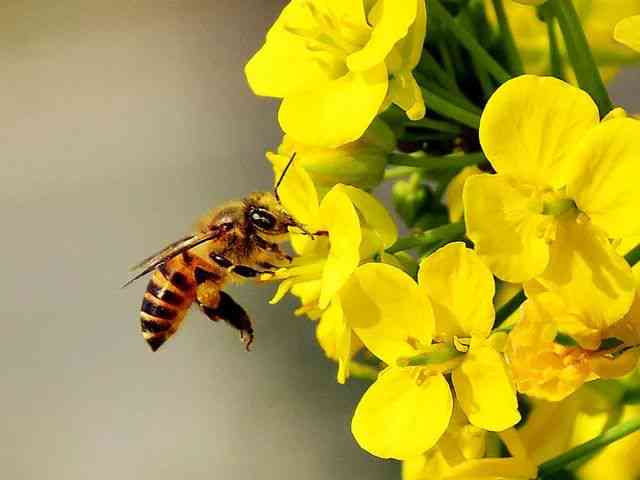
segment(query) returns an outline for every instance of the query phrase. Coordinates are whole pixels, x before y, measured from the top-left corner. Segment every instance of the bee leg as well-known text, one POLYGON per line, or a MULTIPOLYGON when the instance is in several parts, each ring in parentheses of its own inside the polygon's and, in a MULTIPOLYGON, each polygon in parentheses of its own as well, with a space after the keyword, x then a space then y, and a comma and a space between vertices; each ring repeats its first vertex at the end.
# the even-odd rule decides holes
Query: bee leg
POLYGON ((240 336, 244 344, 247 351, 249 351, 254 338, 254 332, 250 318, 244 309, 239 305, 225 292, 220 292, 219 297, 219 301, 216 307, 211 307, 198 302, 200 307, 207 317, 214 321, 223 320, 233 327, 240 331, 240 336))
POLYGON ((261 274, 275 274, 275 272, 267 270, 268 271, 260 271, 248 266, 244 265, 234 265, 230 260, 223 256, 218 254, 214 254, 210 256, 212 260, 222 267, 233 273, 246 278, 252 278, 257 276, 261 274))
POLYGON ((292 257, 284 252, 277 243, 270 242, 257 235, 253 237, 258 248, 262 251, 265 256, 276 259, 278 261, 285 261, 290 262, 292 261, 292 257))

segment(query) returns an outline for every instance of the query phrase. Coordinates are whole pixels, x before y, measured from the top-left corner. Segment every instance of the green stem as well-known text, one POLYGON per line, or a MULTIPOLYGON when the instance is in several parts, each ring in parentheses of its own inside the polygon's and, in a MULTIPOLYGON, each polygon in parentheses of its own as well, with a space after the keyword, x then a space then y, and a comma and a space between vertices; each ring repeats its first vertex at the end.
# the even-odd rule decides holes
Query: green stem
POLYGON ((456 121, 471 128, 478 129, 480 124, 480 116, 473 112, 460 107, 456 105, 444 97, 436 94, 430 86, 422 87, 423 94, 427 108, 446 117, 456 121))
POLYGON ((352 360, 349 365, 350 377, 373 381, 377 380, 380 371, 373 366, 363 363, 352 360))
POLYGON ((421 366, 445 363, 458 357, 464 354, 464 353, 457 350, 453 344, 435 344, 430 347, 430 351, 425 353, 410 357, 402 357, 397 360, 397 364, 401 367, 414 366, 421 366))
POLYGON ((423 50, 420 62, 417 68, 419 71, 434 79, 444 87, 450 88, 460 94, 460 90, 454 78, 441 66, 436 61, 433 57, 427 50, 423 50))
POLYGON ((564 80, 564 62, 560 50, 555 28, 555 18, 552 13, 547 7, 543 11, 547 29, 550 57, 550 72, 552 76, 564 80))
POLYGON ((422 87, 428 87, 430 91, 442 97, 445 97, 451 103, 461 108, 475 113, 480 116, 482 110, 474 104, 459 91, 453 91, 429 80, 429 79, 419 72, 414 71, 414 75, 418 83, 422 87))
POLYGON ((494 328, 497 328, 522 305, 526 299, 525 292, 521 290, 515 295, 499 309, 496 313, 495 317, 494 328))
POLYGON ((463 222, 458 222, 445 225, 414 235, 399 238, 393 245, 385 251, 391 254, 421 246, 427 246, 444 240, 448 241, 452 241, 462 236, 466 230, 463 222))
POLYGON ((511 72, 515 75, 520 75, 524 73, 524 66, 517 46, 514 39, 504 7, 503 0, 493 0, 493 4, 497 19, 502 39, 505 45, 506 53, 511 72))
POLYGON ((411 154, 395 153, 388 156, 388 164, 420 168, 424 171, 430 171, 447 169, 452 168, 462 168, 466 166, 476 165, 487 160, 482 152, 463 154, 453 154, 441 157, 431 156, 421 152, 417 154, 411 154))
POLYGON ((387 180, 399 178, 407 176, 417 171, 416 167, 399 166, 394 167, 390 167, 385 170, 384 175, 384 179, 387 180))
POLYGON ((613 427, 591 440, 579 445, 556 457, 543 463, 539 467, 539 476, 544 479, 544 478, 585 456, 589 455, 614 442, 640 429, 640 417, 638 417, 613 427))
POLYGON ((407 121, 405 124, 406 127, 427 128, 429 129, 448 133, 459 134, 463 131, 459 126, 445 121, 429 119, 430 118, 423 118, 423 119, 412 121, 407 121))
POLYGON ((439 0, 429 0, 432 14, 450 30, 456 38, 478 61, 482 63, 490 74, 502 84, 511 78, 511 76, 482 46, 473 35, 460 25, 455 19, 443 6, 439 0))
POLYGON ((599 109, 602 118, 614 108, 610 99, 581 25, 579 17, 571 0, 549 0, 549 5, 558 21, 573 68, 580 87, 591 95, 599 109))
MULTIPOLYGON (((474 76, 478 79, 483 93, 483 97, 485 102, 489 99, 495 90, 495 86, 489 73, 484 64, 478 60, 477 56, 472 56, 471 60, 474 76)), ((472 18, 467 10, 463 10, 458 16, 458 20, 461 26, 470 32, 474 32, 474 27, 472 18)))

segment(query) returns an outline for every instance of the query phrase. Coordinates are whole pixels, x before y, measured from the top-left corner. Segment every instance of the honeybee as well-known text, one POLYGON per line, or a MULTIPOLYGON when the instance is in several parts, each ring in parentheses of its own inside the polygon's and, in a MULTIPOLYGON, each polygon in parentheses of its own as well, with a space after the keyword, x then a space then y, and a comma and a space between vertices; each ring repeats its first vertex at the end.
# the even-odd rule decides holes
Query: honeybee
MULTIPOLYGON (((255 192, 240 201, 233 201, 215 209, 200 219, 195 233, 177 241, 132 268, 142 270, 122 287, 125 287, 148 273, 153 272, 142 301, 140 316, 142 335, 154 352, 176 332, 191 305, 195 302, 203 313, 213 321, 223 320, 238 330, 247 352, 254 338, 254 332, 251 320, 245 310, 239 305, 221 288, 234 277, 255 278, 263 274, 268 274, 291 261, 291 257, 282 251, 279 244, 286 239, 290 228, 295 228, 304 234, 312 235, 285 211, 278 196, 278 188, 294 158, 294 153, 279 179, 273 192, 255 192)), ((320 236, 327 232, 315 232, 320 236)))

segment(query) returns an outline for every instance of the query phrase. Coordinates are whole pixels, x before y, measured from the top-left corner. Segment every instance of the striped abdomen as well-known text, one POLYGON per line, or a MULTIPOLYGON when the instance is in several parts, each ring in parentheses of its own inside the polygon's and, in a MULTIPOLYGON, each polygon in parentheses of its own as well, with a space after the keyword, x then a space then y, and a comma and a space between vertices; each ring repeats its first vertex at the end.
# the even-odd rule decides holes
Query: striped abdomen
POLYGON ((187 263, 186 256, 178 255, 159 267, 153 274, 148 284, 142 304, 140 314, 142 334, 153 351, 155 351, 176 331, 195 297, 196 287, 193 267, 187 263))

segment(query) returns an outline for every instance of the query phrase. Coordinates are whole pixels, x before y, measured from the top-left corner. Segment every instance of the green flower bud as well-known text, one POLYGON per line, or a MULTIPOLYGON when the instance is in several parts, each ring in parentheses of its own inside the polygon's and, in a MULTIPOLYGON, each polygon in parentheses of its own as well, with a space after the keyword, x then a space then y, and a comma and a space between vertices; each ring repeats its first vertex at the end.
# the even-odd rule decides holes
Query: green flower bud
POLYGON ((351 185, 365 190, 374 188, 382 181, 388 156, 395 148, 395 137, 392 131, 382 120, 376 119, 365 132, 361 138, 356 141, 334 148, 308 146, 295 142, 285 135, 277 153, 267 152, 267 158, 272 161, 272 156, 279 155, 289 157, 295 152, 296 156, 295 161, 308 172, 320 194, 324 194, 335 185, 339 183, 351 185))
POLYGON ((411 227, 413 226, 421 213, 428 205, 429 201, 429 195, 427 190, 422 183, 419 173, 414 173, 406 180, 398 181, 393 185, 392 192, 392 196, 395 208, 398 213, 407 225, 411 227))

